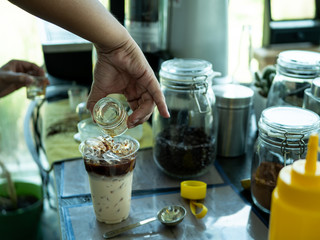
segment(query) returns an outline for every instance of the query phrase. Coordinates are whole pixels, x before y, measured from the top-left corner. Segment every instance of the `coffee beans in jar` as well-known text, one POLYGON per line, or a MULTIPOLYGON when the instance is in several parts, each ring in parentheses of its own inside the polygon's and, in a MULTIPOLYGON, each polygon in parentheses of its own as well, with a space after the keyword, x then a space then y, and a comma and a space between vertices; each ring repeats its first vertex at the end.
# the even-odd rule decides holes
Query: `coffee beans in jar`
POLYGON ((212 70, 212 64, 204 60, 198 59, 173 59, 164 62, 161 67, 160 74, 160 85, 166 101, 171 117, 167 119, 160 116, 159 112, 156 108, 153 115, 152 124, 154 143, 154 152, 153 154, 156 165, 165 173, 176 178, 190 178, 202 175, 208 171, 210 166, 214 162, 216 154, 216 145, 218 121, 218 115, 215 103, 215 97, 211 85, 212 78, 218 74, 212 70))
POLYGON ((201 128, 175 126, 171 126, 170 128, 165 129, 157 135, 155 142, 154 153, 155 157, 157 160, 157 165, 166 173, 173 176, 177 176, 181 178, 200 175, 206 172, 208 166, 214 162, 216 149, 215 148, 215 143, 216 139, 212 136, 208 136, 201 128))

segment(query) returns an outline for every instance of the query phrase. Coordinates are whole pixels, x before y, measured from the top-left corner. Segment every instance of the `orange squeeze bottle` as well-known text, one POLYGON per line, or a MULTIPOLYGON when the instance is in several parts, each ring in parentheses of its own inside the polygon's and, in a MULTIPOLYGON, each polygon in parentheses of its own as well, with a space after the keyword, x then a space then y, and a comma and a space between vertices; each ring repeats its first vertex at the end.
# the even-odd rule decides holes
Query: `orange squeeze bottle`
POLYGON ((318 135, 311 135, 308 144, 308 152, 305 160, 297 160, 291 165, 284 167, 279 174, 276 187, 273 192, 271 204, 269 230, 269 240, 320 240, 320 162, 317 161, 318 151, 318 144, 319 140, 318 135))

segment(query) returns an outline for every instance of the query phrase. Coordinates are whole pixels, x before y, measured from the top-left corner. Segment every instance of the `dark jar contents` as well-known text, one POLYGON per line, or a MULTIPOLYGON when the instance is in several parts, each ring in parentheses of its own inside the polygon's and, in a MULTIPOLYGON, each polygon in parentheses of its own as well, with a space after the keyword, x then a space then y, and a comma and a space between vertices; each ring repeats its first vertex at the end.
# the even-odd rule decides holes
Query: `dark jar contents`
POLYGON ((278 175, 283 166, 282 164, 273 162, 262 162, 252 176, 251 189, 252 193, 255 197, 256 202, 259 204, 263 207, 267 209, 270 209, 272 192, 276 186, 276 183, 278 175))
POLYGON ((171 177, 183 179, 197 177, 202 175, 209 171, 216 157, 216 145, 218 121, 218 115, 215 103, 215 96, 211 87, 213 78, 219 74, 213 71, 212 64, 204 60, 198 59, 179 59, 178 58, 165 61, 161 66, 160 75, 160 85, 166 101, 171 118, 163 118, 156 108, 152 120, 153 140, 154 144, 153 155, 154 160, 159 169, 171 177))
POLYGON ((209 136, 200 128, 176 126, 172 126, 165 129, 156 136, 154 151, 155 158, 157 159, 157 164, 163 171, 169 175, 182 178, 192 176, 199 176, 206 172, 208 166, 212 164, 215 158, 215 138, 209 136))

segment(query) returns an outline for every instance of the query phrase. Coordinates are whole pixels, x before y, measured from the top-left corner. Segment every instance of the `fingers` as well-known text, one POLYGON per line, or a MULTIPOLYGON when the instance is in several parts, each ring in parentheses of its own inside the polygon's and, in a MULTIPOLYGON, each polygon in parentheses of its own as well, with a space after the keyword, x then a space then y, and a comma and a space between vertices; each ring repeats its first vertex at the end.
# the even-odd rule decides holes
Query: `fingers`
POLYGON ((44 76, 45 74, 44 70, 40 67, 35 64, 31 63, 26 62, 28 63, 27 64, 24 68, 23 72, 28 73, 35 76, 44 76))
POLYGON ((9 72, 5 72, 1 77, 3 80, 7 85, 12 84, 17 86, 18 87, 17 89, 23 86, 26 86, 32 83, 33 80, 32 77, 26 74, 21 73, 9 72))
POLYGON ((147 90, 152 97, 159 111, 160 115, 166 118, 169 118, 170 116, 165 100, 165 98, 161 90, 160 85, 155 76, 147 87, 147 90))
POLYGON ((109 94, 101 89, 99 89, 94 83, 91 88, 90 94, 89 94, 87 102, 87 108, 92 114, 94 106, 98 100, 99 101, 102 97, 103 98, 109 94))
POLYGON ((151 98, 147 100, 145 100, 139 104, 139 107, 135 108, 135 109, 132 114, 128 117, 128 121, 127 122, 128 128, 132 128, 140 124, 141 124, 149 119, 154 109, 155 105, 152 99, 151 98))
POLYGON ((37 65, 33 63, 26 61, 18 60, 16 64, 16 72, 20 72, 25 73, 36 76, 43 76, 45 74, 43 69, 37 65))
POLYGON ((27 61, 19 60, 11 60, 1 68, 3 69, 3 70, 15 72, 24 73, 36 76, 44 76, 45 73, 43 69, 37 65, 33 63, 27 61))
POLYGON ((0 89, 0 98, 1 98, 8 95, 9 94, 15 91, 16 90, 18 89, 13 85, 9 85, 11 86, 4 88, 6 89, 0 89))
POLYGON ((0 97, 6 96, 7 95, 11 93, 20 88, 29 84, 33 81, 28 75, 20 73, 8 72, 0 72, 0 97))
POLYGON ((164 94, 163 96, 162 92, 158 92, 154 93, 154 100, 156 104, 160 114, 162 116, 165 118, 169 118, 170 117, 170 113, 169 112, 166 104, 165 101, 164 94))
POLYGON ((170 117, 169 111, 168 111, 164 96, 160 88, 160 86, 157 80, 153 74, 151 75, 146 74, 141 80, 146 91, 140 95, 139 99, 128 100, 128 102, 133 112, 128 119, 128 128, 131 128, 143 123, 149 119, 154 109, 155 105, 156 105, 161 115, 166 118, 170 117))

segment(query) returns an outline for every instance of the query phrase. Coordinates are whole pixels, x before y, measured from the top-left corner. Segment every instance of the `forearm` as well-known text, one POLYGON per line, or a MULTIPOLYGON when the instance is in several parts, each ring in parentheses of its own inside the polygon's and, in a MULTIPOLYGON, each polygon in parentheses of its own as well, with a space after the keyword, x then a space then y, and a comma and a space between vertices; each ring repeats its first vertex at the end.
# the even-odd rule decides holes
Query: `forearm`
POLYGON ((113 49, 117 47, 130 39, 129 35, 125 28, 114 18, 98 0, 10 0, 10 2, 30 13, 43 19, 53 23, 74 33, 86 39, 107 49, 113 49))

